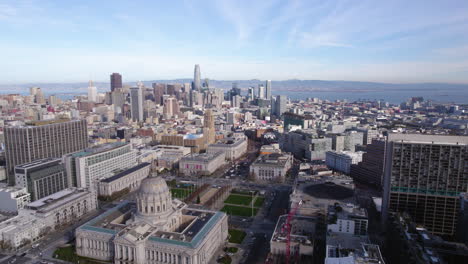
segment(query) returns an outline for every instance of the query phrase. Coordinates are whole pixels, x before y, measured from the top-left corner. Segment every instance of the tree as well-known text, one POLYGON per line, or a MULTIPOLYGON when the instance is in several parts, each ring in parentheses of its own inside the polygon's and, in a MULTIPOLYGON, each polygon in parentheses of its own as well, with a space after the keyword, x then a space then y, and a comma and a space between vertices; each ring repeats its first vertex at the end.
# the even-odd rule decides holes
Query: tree
POLYGON ((201 200, 199 194, 197 197, 196 203, 199 204, 201 203, 201 200))

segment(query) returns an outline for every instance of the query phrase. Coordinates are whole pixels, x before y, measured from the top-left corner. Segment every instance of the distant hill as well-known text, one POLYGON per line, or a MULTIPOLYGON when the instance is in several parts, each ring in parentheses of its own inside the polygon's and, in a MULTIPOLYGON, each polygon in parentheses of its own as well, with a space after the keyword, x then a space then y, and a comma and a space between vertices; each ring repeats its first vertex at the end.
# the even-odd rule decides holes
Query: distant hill
MULTIPOLYGON (((370 82, 346 81, 303 80, 294 80, 272 81, 272 89, 275 91, 372 91, 395 90, 427 90, 468 90, 468 84, 436 83, 421 83, 401 84, 370 82)), ((0 93, 19 93, 23 94, 29 92, 29 87, 36 86, 41 87, 46 94, 61 93, 82 93, 86 92, 87 82, 80 82, 76 83, 30 83, 7 85, 0 85, 0 93)), ((265 81, 255 80, 209 80, 211 87, 226 89, 232 88, 232 82, 237 82, 239 87, 244 90, 251 86, 257 87, 259 83, 264 85, 265 81)), ((176 79, 172 80, 159 80, 143 81, 144 85, 150 88, 152 83, 191 83, 192 79, 176 79)), ((110 86, 109 82, 94 82, 100 92, 108 91, 110 86)), ((137 82, 126 82, 125 85, 135 85, 137 82)))

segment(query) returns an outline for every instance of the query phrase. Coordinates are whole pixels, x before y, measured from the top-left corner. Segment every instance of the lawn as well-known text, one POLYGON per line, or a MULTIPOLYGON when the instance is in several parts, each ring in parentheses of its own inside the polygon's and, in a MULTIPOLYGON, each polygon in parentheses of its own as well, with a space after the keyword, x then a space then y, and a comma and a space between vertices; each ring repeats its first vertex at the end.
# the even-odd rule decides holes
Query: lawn
POLYGON ((252 213, 252 208, 250 207, 243 207, 239 206, 225 205, 222 209, 221 211, 225 212, 229 215, 233 215, 237 216, 248 217, 255 216, 257 213, 259 209, 257 208, 253 208, 253 216, 252 213))
POLYGON ((240 205, 250 205, 251 201, 252 201, 252 197, 248 196, 237 195, 231 194, 224 202, 224 203, 240 205))
POLYGON ((254 206, 257 207, 261 207, 263 205, 265 198, 263 197, 257 197, 254 203, 254 206))
POLYGON ((238 244, 242 243, 243 239, 245 238, 246 234, 244 231, 235 229, 230 229, 228 230, 229 236, 229 242, 232 243, 238 244))
POLYGON ((175 188, 171 189, 171 193, 174 198, 181 198, 181 199, 185 198, 194 191, 192 190, 186 189, 182 189, 175 188))
POLYGON ((54 253, 53 257, 62 260, 73 263, 88 264, 98 264, 107 263, 109 262, 105 262, 97 261, 76 255, 75 250, 73 246, 69 246, 65 247, 57 248, 54 253))
POLYGON ((230 264, 232 261, 231 257, 227 255, 224 256, 218 260, 218 263, 225 264, 230 264))
POLYGON ((236 247, 229 247, 228 249, 227 247, 225 251, 229 253, 237 253, 238 252, 238 248, 236 247))

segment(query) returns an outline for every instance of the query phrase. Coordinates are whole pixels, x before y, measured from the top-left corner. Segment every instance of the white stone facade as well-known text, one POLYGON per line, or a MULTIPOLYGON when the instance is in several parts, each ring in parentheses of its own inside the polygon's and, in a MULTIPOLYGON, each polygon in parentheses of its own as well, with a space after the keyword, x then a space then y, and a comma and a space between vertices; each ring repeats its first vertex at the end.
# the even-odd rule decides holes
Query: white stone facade
POLYGON ((98 192, 99 196, 110 196, 115 193, 123 190, 127 188, 131 191, 136 190, 140 185, 141 181, 149 175, 151 164, 145 162, 131 168, 118 173, 108 178, 104 179, 99 182, 98 192))
POLYGON ((209 154, 209 153, 183 157, 179 162, 179 171, 183 174, 188 176, 195 175, 209 175, 211 174, 225 163, 225 152, 219 152, 217 153, 213 153, 209 154))
POLYGON ((254 178, 255 180, 262 181, 284 181, 288 170, 292 167, 293 158, 291 154, 287 153, 282 154, 276 153, 271 154, 261 155, 250 165, 250 173, 254 178))
POLYGON ((78 255, 95 259, 121 264, 133 263, 140 264, 172 263, 176 264, 200 264, 209 263, 215 256, 216 251, 223 245, 228 234, 227 214, 218 212, 194 209, 189 209, 185 204, 178 200, 173 200, 165 181, 160 177, 150 177, 143 180, 137 195, 136 204, 130 203, 123 203, 87 223, 76 230, 76 247, 78 255))
POLYGON ((207 153, 214 154, 220 152, 225 152, 225 159, 229 161, 233 161, 239 158, 247 152, 248 143, 247 139, 244 135, 241 137, 232 137, 221 140, 214 144, 208 145, 207 153))
POLYGON ((38 200, 27 205, 26 209, 34 212, 35 216, 47 226, 54 228, 73 223, 82 216, 97 209, 97 204, 95 196, 92 192, 83 189, 69 188, 38 200))

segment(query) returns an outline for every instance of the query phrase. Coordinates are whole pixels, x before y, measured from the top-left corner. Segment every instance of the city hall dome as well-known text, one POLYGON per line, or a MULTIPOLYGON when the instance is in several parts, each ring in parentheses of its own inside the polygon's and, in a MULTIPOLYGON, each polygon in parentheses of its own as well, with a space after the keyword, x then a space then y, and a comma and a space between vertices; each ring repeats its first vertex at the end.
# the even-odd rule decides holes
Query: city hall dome
POLYGON ((142 180, 142 181, 136 197, 137 207, 137 216, 148 222, 152 224, 162 224, 166 221, 167 216, 173 212, 172 203, 172 199, 170 191, 165 181, 162 177, 151 177, 151 176, 142 180))

